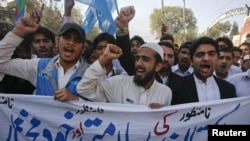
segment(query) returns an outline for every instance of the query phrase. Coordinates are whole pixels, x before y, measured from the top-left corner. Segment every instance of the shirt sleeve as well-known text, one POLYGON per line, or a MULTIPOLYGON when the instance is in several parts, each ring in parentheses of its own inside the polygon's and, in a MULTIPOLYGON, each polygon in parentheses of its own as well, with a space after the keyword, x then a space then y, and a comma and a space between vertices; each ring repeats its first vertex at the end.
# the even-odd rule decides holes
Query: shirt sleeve
POLYGON ((11 57, 12 55, 17 46, 20 44, 23 39, 16 35, 11 32, 9 32, 5 37, 4 39, 0 41, 0 76, 1 78, 2 73, 18 77, 22 78, 29 81, 34 85, 36 84, 37 67, 39 59, 19 59, 21 58, 11 59, 11 57))
POLYGON ((107 102, 107 97, 106 99, 105 92, 110 87, 106 86, 103 86, 105 80, 102 80, 102 77, 105 73, 106 75, 106 70, 101 66, 98 60, 97 60, 87 69, 79 83, 78 82, 77 89, 78 93, 84 97, 85 97, 93 101, 102 102, 107 102))

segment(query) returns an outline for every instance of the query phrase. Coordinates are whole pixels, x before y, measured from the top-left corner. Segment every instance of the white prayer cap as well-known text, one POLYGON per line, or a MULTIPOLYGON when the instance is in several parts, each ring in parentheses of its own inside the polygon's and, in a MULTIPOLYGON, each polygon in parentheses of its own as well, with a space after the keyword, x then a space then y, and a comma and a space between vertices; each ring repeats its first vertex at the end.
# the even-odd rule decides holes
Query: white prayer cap
POLYGON ((144 48, 150 48, 154 50, 155 52, 159 54, 162 60, 163 60, 163 50, 161 46, 156 43, 150 42, 148 42, 142 45, 141 46, 140 48, 146 47, 144 48))
POLYGON ((250 60, 250 55, 245 55, 243 59, 243 63, 244 62, 248 60, 250 60))

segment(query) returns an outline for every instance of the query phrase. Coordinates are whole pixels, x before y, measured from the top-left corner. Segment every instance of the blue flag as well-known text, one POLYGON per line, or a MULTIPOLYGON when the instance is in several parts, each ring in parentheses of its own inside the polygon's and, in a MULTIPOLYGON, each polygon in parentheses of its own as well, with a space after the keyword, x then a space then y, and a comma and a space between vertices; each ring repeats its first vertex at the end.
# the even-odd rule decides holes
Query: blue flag
POLYGON ((92 7, 88 7, 87 11, 85 12, 86 18, 85 16, 85 20, 82 25, 86 33, 89 33, 92 29, 97 21, 96 10, 96 9, 92 7))
POLYGON ((94 25, 98 19, 99 27, 103 32, 106 32, 112 35, 116 32, 116 26, 112 16, 112 14, 117 8, 117 1, 115 0, 76 0, 76 1, 89 5, 89 7, 86 12, 85 14, 86 16, 85 20, 83 24, 83 28, 85 29, 87 33, 94 27, 94 25))

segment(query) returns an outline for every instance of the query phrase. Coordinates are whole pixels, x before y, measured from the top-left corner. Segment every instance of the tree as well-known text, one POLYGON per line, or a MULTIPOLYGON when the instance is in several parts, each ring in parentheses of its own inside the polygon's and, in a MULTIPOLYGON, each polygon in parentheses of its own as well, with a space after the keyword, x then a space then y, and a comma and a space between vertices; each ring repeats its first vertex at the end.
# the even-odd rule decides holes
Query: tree
MULTIPOLYGON (((156 34, 156 38, 154 39, 159 39, 161 36, 161 28, 163 23, 162 20, 163 19, 165 19, 165 25, 166 25, 168 29, 167 33, 169 33, 173 35, 175 39, 175 42, 180 44, 180 43, 184 42, 184 38, 183 21, 183 8, 181 7, 164 7, 164 12, 165 10, 164 17, 164 18, 162 16, 162 9, 154 9, 153 13, 150 15, 151 29, 152 34, 156 34)), ((197 37, 197 33, 196 20, 191 9, 185 9, 185 22, 186 34, 186 38, 187 40, 191 40, 197 37)))
POLYGON ((232 26, 232 29, 229 35, 230 39, 232 40, 234 35, 238 35, 239 33, 238 27, 238 23, 236 22, 234 22, 232 26))
POLYGON ((211 37, 215 39, 222 36, 226 36, 226 34, 230 31, 231 27, 231 25, 229 21, 228 21, 224 23, 219 22, 217 23, 209 29, 208 29, 206 34, 205 32, 205 35, 211 37))

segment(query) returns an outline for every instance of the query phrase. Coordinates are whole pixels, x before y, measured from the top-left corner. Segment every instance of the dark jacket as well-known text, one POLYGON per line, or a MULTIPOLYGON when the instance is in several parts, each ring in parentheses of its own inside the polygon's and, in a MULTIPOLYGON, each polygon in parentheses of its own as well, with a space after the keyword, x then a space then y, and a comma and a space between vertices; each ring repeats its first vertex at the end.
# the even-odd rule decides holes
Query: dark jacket
MULTIPOLYGON (((196 90, 196 86, 193 74, 183 77, 181 77, 173 81, 169 86, 171 88, 172 92, 172 98, 171 105, 184 104, 184 103, 199 102, 197 88, 196 90)), ((214 78, 217 83, 220 93, 220 95, 221 99, 232 98, 236 97, 236 91, 235 86, 224 80, 219 79, 214 76, 214 78)))

